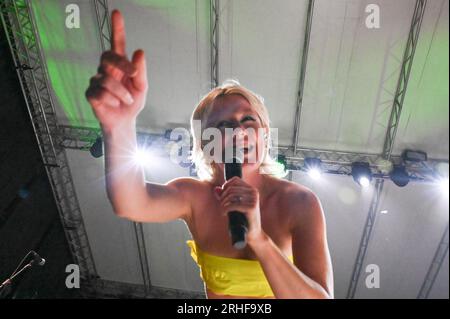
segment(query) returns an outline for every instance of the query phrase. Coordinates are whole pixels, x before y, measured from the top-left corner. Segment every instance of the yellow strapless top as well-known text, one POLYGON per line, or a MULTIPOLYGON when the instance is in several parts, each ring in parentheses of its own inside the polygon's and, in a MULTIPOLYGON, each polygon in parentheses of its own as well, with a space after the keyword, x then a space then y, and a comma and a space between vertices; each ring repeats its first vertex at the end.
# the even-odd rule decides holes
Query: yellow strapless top
MULTIPOLYGON (((194 240, 189 240, 185 242, 191 249, 191 256, 198 265, 200 269, 200 275, 205 283, 207 288, 217 294, 222 295, 258 297, 274 297, 273 292, 266 278, 259 261, 216 256, 207 253, 200 250, 194 240)), ((289 259, 292 263, 294 258, 290 255, 289 259)))

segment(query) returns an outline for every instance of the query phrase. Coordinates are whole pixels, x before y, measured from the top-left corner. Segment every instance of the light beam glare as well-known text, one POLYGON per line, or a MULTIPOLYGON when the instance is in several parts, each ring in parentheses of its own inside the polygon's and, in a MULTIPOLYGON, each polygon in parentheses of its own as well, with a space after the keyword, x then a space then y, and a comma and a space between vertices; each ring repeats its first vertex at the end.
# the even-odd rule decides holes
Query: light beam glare
POLYGON ((439 181, 439 182, 441 190, 442 191, 444 195, 449 196, 449 178, 444 178, 439 181))
POLYGON ((360 177, 359 180, 359 184, 363 187, 368 187, 370 185, 370 181, 367 177, 363 176, 364 177, 360 177))
POLYGON ((154 157, 150 150, 146 149, 138 148, 136 152, 133 155, 133 160, 134 164, 139 166, 142 167, 147 167, 151 164, 154 157))
POLYGON ((319 180, 321 178, 321 174, 322 175, 320 170, 316 168, 311 168, 313 169, 308 170, 308 175, 314 180, 319 180))

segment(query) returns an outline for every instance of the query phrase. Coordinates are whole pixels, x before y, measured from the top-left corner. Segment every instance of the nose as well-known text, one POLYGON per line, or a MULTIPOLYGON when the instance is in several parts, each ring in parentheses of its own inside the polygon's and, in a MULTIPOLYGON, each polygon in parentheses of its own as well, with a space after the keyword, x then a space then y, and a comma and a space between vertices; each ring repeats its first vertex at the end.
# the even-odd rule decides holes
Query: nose
POLYGON ((241 126, 240 126, 235 129, 235 137, 236 141, 242 141, 247 142, 248 138, 248 134, 246 130, 246 129, 241 126))
POLYGON ((245 128, 242 128, 244 127, 240 125, 240 127, 239 125, 236 129, 236 136, 243 137, 243 136, 247 136, 247 132, 246 132, 245 128))

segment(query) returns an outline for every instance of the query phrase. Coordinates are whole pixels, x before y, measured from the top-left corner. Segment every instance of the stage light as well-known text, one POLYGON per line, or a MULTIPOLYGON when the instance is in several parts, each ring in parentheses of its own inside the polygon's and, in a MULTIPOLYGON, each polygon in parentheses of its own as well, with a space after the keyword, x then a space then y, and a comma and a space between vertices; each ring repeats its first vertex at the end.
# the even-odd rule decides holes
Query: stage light
POLYGON ((436 164, 435 169, 436 173, 442 178, 448 178, 449 176, 449 163, 447 162, 441 162, 436 164))
POLYGON ((308 175, 313 179, 315 180, 319 180, 320 179, 322 175, 320 170, 313 168, 308 171, 308 175))
POLYGON ((355 182, 356 182, 363 187, 367 187, 369 186, 372 179, 372 174, 371 172, 369 163, 363 162, 356 162, 352 163, 352 171, 351 173, 355 182))
POLYGON ((149 149, 143 148, 138 148, 134 155, 133 156, 133 160, 135 164, 140 166, 142 167, 149 166, 152 162, 154 160, 153 155, 149 149))
POLYGON ((377 167, 378 170, 383 174, 388 175, 392 170, 394 165, 393 165, 392 161, 381 158, 378 158, 375 163, 377 167))
POLYGON ((286 156, 281 154, 282 155, 278 155, 277 160, 276 160, 278 164, 279 164, 283 171, 285 172, 287 168, 287 163, 286 156))
POLYGON ((96 140, 89 149, 91 154, 94 158, 100 158, 103 154, 103 142, 101 137, 98 137, 96 140))
POLYGON ((449 163, 447 162, 440 162, 442 163, 437 163, 434 169, 435 169, 435 178, 437 179, 439 186, 441 190, 445 196, 449 196, 449 163))
POLYGON ((320 178, 322 174, 322 169, 321 165, 322 163, 320 159, 316 158, 305 158, 304 163, 304 167, 308 174, 312 179, 316 180, 320 179, 320 178))
POLYGON ((391 179, 397 186, 402 187, 406 186, 409 182, 410 178, 406 170, 405 166, 399 165, 394 165, 394 167, 392 171, 391 171, 389 175, 391 179))
POLYGON ((358 179, 358 183, 363 187, 368 187, 370 185, 370 181, 368 177, 364 176, 362 176, 358 179))
POLYGON ((440 187, 444 195, 449 196, 449 178, 443 178, 439 181, 440 187))
POLYGON ((427 153, 426 153, 422 151, 404 150, 402 154, 402 157, 404 161, 417 162, 426 162, 427 160, 427 153))

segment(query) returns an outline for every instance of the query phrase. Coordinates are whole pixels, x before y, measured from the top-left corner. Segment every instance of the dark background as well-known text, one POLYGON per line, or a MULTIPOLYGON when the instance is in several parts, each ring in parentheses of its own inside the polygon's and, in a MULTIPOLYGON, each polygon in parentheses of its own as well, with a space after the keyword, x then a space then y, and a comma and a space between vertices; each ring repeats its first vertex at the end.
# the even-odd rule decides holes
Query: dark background
POLYGON ((79 297, 77 289, 68 289, 65 285, 66 276, 65 269, 67 265, 73 263, 51 189, 41 157, 18 78, 3 27, 0 26, 0 181, 0 283, 10 276, 25 255, 31 250, 35 251, 47 261, 43 267, 36 266, 27 270, 16 278, 11 290, 4 298, 75 298, 79 297))

